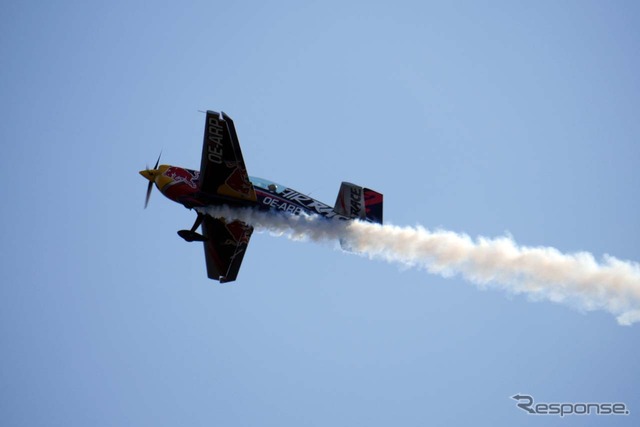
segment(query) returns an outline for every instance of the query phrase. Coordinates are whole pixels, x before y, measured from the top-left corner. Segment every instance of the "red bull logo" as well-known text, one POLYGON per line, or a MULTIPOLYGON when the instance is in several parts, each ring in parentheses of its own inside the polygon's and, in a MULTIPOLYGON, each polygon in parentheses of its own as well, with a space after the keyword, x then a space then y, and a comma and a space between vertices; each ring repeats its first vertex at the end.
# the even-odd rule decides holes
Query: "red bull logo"
POLYGON ((383 203, 383 198, 382 194, 376 192, 371 190, 365 189, 364 195, 365 199, 365 204, 367 215, 371 212, 373 205, 379 205, 383 203))
POLYGON ((170 178, 177 183, 184 183, 193 189, 197 188, 198 183, 199 171, 193 171, 193 173, 188 170, 182 168, 176 167, 170 167, 165 171, 164 175, 170 178))
POLYGON ((252 186, 250 182, 247 177, 246 170, 236 167, 226 180, 226 184, 233 189, 243 194, 248 195, 251 191, 252 186))
POLYGON ((226 224, 226 228, 234 239, 234 244, 248 244, 250 237, 252 233, 252 228, 246 224, 242 222, 238 221, 234 221, 226 224))

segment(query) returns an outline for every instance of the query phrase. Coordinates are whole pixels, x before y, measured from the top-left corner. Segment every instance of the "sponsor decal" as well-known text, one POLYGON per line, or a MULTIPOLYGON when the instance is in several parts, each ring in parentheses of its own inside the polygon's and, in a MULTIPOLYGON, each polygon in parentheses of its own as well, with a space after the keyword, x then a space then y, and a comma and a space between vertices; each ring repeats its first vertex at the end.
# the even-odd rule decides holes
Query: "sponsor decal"
POLYGON ((365 191, 365 204, 368 205, 372 205, 379 204, 383 202, 382 194, 372 191, 365 191))
POLYGON ((333 208, 325 204, 311 198, 303 194, 297 192, 288 188, 283 191, 281 195, 282 197, 300 205, 311 212, 316 213, 329 218, 336 216, 340 217, 337 213, 333 211, 333 208))
POLYGON ((185 169, 171 166, 164 173, 164 175, 172 179, 176 183, 184 183, 193 189, 197 189, 197 183, 199 175, 199 171, 193 171, 193 173, 185 169))
POLYGON ((350 196, 350 213, 352 217, 359 217, 362 208, 361 204, 362 198, 360 189, 356 187, 351 187, 350 196))
POLYGON ((249 195, 252 189, 252 185, 249 180, 245 169, 237 166, 238 162, 225 162, 227 167, 233 167, 234 169, 228 177, 225 182, 229 187, 236 191, 245 195, 249 195))
POLYGON ((239 221, 233 221, 225 225, 234 240, 233 244, 239 243, 242 244, 248 244, 251 234, 251 229, 245 224, 239 221))
POLYGON ((378 205, 383 203, 383 198, 382 194, 376 192, 371 190, 365 190, 364 194, 365 204, 365 210, 367 214, 370 214, 373 206, 378 205))

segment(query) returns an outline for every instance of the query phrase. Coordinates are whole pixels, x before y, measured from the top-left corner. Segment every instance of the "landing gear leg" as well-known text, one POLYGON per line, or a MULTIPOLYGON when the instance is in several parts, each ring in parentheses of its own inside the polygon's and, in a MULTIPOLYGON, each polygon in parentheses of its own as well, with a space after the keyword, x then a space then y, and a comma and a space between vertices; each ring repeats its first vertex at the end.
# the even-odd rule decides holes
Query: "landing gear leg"
POLYGON ((180 230, 177 232, 179 236, 183 238, 186 242, 201 241, 206 241, 207 239, 206 237, 200 234, 195 231, 201 224, 204 218, 204 214, 198 213, 195 222, 190 230, 180 230))

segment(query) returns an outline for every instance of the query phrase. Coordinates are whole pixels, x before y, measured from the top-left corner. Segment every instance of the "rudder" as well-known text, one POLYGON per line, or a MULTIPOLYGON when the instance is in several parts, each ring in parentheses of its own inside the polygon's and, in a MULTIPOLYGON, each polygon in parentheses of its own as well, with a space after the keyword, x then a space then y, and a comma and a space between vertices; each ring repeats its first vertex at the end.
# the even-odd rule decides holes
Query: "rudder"
POLYGON ((368 220, 374 223, 383 224, 383 195, 373 190, 364 187, 365 212, 367 220, 368 220))
POLYGON ((383 216, 383 195, 373 190, 350 183, 346 182, 342 182, 334 207, 334 211, 340 215, 351 218, 382 224, 383 216))

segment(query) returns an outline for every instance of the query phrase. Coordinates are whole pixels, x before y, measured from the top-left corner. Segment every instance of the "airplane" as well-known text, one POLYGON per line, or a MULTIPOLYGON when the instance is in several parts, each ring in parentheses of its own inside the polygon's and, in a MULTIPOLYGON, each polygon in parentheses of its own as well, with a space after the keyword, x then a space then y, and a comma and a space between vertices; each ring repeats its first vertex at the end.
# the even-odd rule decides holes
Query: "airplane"
MULTIPOLYGON (((317 215, 334 220, 359 220, 382 224, 383 218, 383 195, 373 190, 342 181, 335 205, 332 207, 290 188, 265 179, 248 176, 234 124, 231 118, 223 112, 207 111, 205 124, 200 171, 168 165, 159 165, 160 155, 152 169, 147 168, 139 173, 149 181, 145 201, 147 208, 154 183, 163 195, 189 209, 214 205, 227 205, 231 207, 246 207, 292 215, 306 214, 317 215)), ((224 283, 235 281, 237 276, 253 230, 251 225, 238 220, 228 221, 223 218, 214 218, 199 212, 191 230, 178 230, 178 235, 188 242, 201 241, 204 245, 205 259, 208 278, 224 283), (196 231, 201 226, 202 234, 196 231)))

